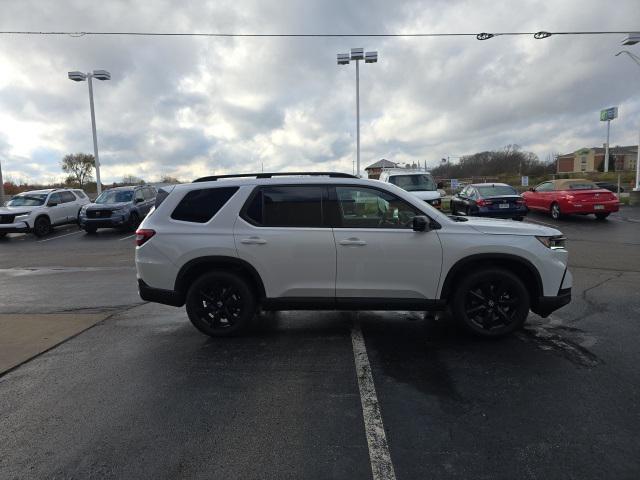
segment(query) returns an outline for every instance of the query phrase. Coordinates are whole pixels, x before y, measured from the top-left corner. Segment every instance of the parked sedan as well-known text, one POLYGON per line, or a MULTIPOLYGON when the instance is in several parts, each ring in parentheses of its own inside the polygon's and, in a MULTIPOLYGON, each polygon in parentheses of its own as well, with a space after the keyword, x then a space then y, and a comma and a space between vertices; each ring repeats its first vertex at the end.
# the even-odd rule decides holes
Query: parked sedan
POLYGON ((80 226, 88 233, 95 233, 98 228, 119 228, 134 231, 154 205, 157 192, 155 188, 150 186, 137 186, 135 187, 119 187, 104 191, 93 203, 86 205, 80 210, 79 219, 80 226))
POLYGON ((513 187, 503 183, 485 183, 481 184, 471 184, 466 186, 463 190, 452 197, 451 202, 451 210, 454 215, 463 214, 469 216, 480 216, 500 218, 511 218, 515 220, 522 220, 527 213, 527 208, 523 199, 513 187))
POLYGON ((524 193, 523 197, 529 209, 547 212, 556 220, 560 219, 563 214, 578 214, 583 215, 594 214, 598 220, 605 220, 611 213, 619 211, 619 200, 613 193, 598 186, 590 180, 582 179, 568 179, 564 180, 553 180, 544 182, 524 193))
MULTIPOLYGON (((618 193, 618 186, 619 185, 608 182, 593 182, 600 188, 602 188, 610 191, 614 193, 618 193)), ((620 188, 620 193, 623 193, 625 190, 621 185, 620 188)))

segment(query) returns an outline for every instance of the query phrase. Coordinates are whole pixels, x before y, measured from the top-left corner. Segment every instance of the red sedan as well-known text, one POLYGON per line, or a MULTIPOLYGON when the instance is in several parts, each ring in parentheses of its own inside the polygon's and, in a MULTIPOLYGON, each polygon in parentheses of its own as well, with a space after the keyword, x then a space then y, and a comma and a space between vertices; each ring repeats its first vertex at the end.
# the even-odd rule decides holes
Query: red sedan
POLYGON ((598 220, 604 220, 613 212, 617 212, 619 208, 619 200, 612 192, 599 187, 589 180, 584 179, 548 180, 521 194, 529 210, 549 212, 556 221, 564 214, 579 214, 583 215, 594 214, 598 220))

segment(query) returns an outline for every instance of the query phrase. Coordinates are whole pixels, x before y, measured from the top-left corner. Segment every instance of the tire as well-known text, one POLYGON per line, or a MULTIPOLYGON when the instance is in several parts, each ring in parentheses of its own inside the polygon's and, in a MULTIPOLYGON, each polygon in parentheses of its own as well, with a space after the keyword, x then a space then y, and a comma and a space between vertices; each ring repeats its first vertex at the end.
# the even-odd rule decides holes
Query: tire
POLYGON ((232 273, 222 272, 212 272, 201 276, 190 286, 186 299, 186 310, 190 320, 195 327, 204 334, 214 337, 224 337, 236 335, 246 330, 250 325, 257 311, 257 300, 255 292, 244 279, 232 273))
POLYGON ((518 221, 523 221, 524 217, 520 216, 516 217, 514 217, 513 220, 518 221))
POLYGON ((95 234, 97 230, 98 229, 94 226, 85 226, 84 229, 87 234, 95 234))
POLYGON ((457 322, 468 331, 478 336, 488 338, 497 338, 508 334, 522 327, 528 315, 530 306, 530 296, 525 286, 519 277, 507 270, 496 268, 485 268, 462 278, 451 299, 452 311, 457 322))
POLYGON ((41 237, 45 236, 50 233, 52 229, 50 221, 48 217, 44 216, 40 216, 35 220, 34 225, 33 232, 37 237, 41 237))
POLYGON ((610 214, 610 212, 606 212, 608 213, 596 213, 595 216, 598 221, 604 221, 610 214))
POLYGON ((141 222, 137 213, 133 212, 132 212, 126 225, 126 229, 129 231, 134 231, 137 229, 141 222))
POLYGON ((559 204, 555 202, 551 205, 550 210, 551 217, 555 220, 560 220, 562 216, 562 215, 559 204))
POLYGON ((0 238, 4 238, 7 234, 6 232, 0 232, 0 238))

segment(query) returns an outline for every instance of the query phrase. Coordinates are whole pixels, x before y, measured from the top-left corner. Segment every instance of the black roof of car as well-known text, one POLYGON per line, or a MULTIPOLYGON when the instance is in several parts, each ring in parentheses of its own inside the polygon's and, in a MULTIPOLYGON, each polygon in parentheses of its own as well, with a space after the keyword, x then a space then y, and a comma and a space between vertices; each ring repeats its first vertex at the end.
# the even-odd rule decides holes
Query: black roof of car
POLYGON ((507 186, 511 187, 512 186, 505 183, 495 182, 492 183, 477 183, 469 184, 469 186, 476 187, 499 186, 507 186))

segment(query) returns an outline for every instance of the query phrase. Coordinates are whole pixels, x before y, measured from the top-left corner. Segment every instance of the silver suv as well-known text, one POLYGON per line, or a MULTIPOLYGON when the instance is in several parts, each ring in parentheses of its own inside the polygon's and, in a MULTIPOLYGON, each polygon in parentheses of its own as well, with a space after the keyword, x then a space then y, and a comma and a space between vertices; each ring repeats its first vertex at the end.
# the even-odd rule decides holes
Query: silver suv
POLYGON ((483 336, 500 336, 522 326, 530 310, 544 316, 571 301, 572 275, 567 269, 568 253, 562 233, 553 228, 518 222, 447 216, 410 193, 394 185, 338 173, 291 173, 204 177, 190 184, 178 185, 160 199, 136 232, 136 264, 140 296, 145 300, 185 307, 192 324, 208 335, 231 335, 245 329, 259 310, 331 309, 342 310, 438 310, 449 308, 457 320, 469 330, 483 336))
POLYGON ((79 212, 83 205, 87 204, 90 200, 82 190, 76 189, 47 189, 20 193, 11 198, 4 207, 0 207, 0 237, 5 237, 8 233, 21 232, 32 232, 37 236, 41 237, 49 234, 54 226, 74 223, 78 222, 79 212))

